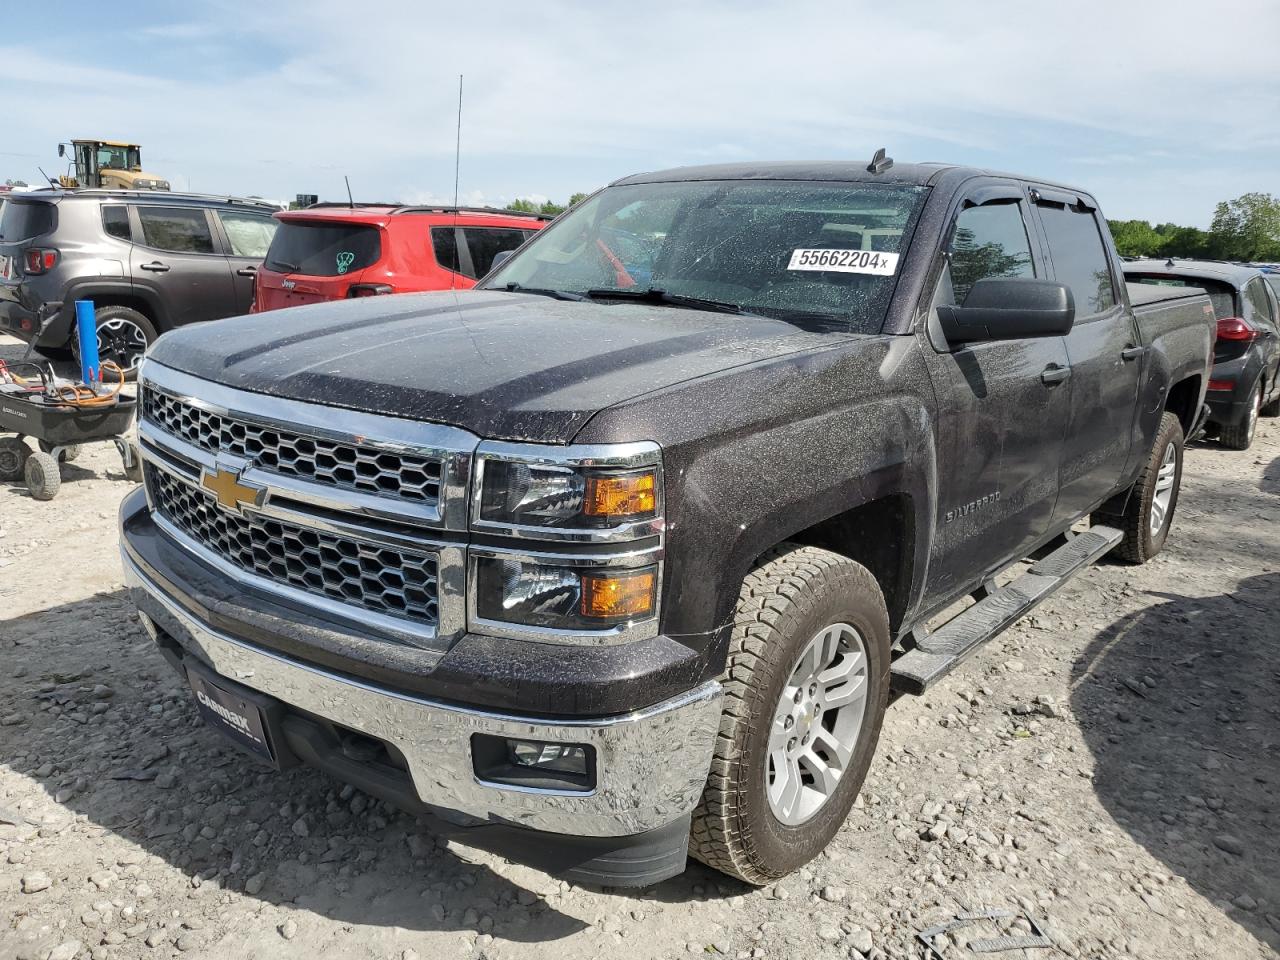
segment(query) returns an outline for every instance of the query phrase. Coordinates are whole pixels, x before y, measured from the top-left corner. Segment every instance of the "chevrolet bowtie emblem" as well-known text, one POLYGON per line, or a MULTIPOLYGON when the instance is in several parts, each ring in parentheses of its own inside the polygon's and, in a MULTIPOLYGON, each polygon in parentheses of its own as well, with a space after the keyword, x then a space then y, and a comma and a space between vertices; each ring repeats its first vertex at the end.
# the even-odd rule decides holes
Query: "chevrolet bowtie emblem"
POLYGON ((224 508, 238 510, 246 506, 261 506, 266 490, 264 488, 240 483, 240 471, 217 468, 212 470, 207 469, 203 471, 201 479, 202 487, 214 494, 219 504, 224 508))

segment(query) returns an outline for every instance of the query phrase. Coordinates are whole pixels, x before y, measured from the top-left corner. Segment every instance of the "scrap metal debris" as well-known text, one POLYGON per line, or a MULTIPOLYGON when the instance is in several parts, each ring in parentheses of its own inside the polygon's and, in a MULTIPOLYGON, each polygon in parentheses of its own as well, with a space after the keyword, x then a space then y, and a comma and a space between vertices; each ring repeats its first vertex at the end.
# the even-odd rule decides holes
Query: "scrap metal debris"
POLYGON ((1031 914, 1019 914, 1010 909, 994 908, 989 910, 961 911, 953 919, 918 932, 915 937, 923 946, 927 960, 945 960, 940 948, 934 943, 934 938, 982 921, 991 920, 1005 920, 1019 916, 1027 921, 1034 935, 1021 935, 1007 934, 969 941, 968 948, 972 953, 981 954, 1023 949, 1052 948, 1054 944, 1031 914))

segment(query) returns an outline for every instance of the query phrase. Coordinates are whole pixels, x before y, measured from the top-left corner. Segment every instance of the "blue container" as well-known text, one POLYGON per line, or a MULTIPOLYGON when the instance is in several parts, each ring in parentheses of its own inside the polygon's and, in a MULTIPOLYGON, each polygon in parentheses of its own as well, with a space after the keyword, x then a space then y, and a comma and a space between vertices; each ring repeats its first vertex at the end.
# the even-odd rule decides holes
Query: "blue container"
POLYGON ((76 300, 75 306, 81 368, 81 380, 87 384, 95 384, 101 380, 95 310, 93 300, 76 300))

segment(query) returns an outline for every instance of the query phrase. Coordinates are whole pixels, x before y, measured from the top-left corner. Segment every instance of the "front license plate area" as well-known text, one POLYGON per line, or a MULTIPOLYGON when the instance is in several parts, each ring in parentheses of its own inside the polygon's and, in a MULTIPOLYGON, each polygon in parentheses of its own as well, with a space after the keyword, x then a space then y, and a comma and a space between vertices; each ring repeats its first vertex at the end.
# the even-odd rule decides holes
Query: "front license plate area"
POLYGON ((197 706, 206 724, 218 730, 236 745, 273 765, 278 764, 267 733, 262 710, 257 704, 222 685, 202 671, 187 667, 187 677, 196 699, 197 706))

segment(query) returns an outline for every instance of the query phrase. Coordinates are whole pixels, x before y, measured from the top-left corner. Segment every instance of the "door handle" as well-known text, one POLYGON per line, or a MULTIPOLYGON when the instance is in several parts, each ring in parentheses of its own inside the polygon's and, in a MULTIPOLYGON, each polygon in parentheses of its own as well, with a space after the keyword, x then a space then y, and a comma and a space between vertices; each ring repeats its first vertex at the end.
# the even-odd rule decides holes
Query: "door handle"
POLYGON ((140 265, 140 269, 152 272, 162 273, 170 270, 170 266, 158 261, 140 265))
POLYGON ((1070 375, 1070 367, 1060 366, 1055 364, 1051 364, 1042 372, 1041 377, 1042 382, 1048 385, 1053 385, 1065 381, 1070 375))
POLYGON ((1145 353, 1145 347, 1141 346, 1129 346, 1122 350, 1120 355, 1123 361, 1128 362, 1139 358, 1145 353))
POLYGON ((239 269, 235 272, 238 276, 249 277, 255 276, 257 272, 257 266, 248 266, 239 269))

